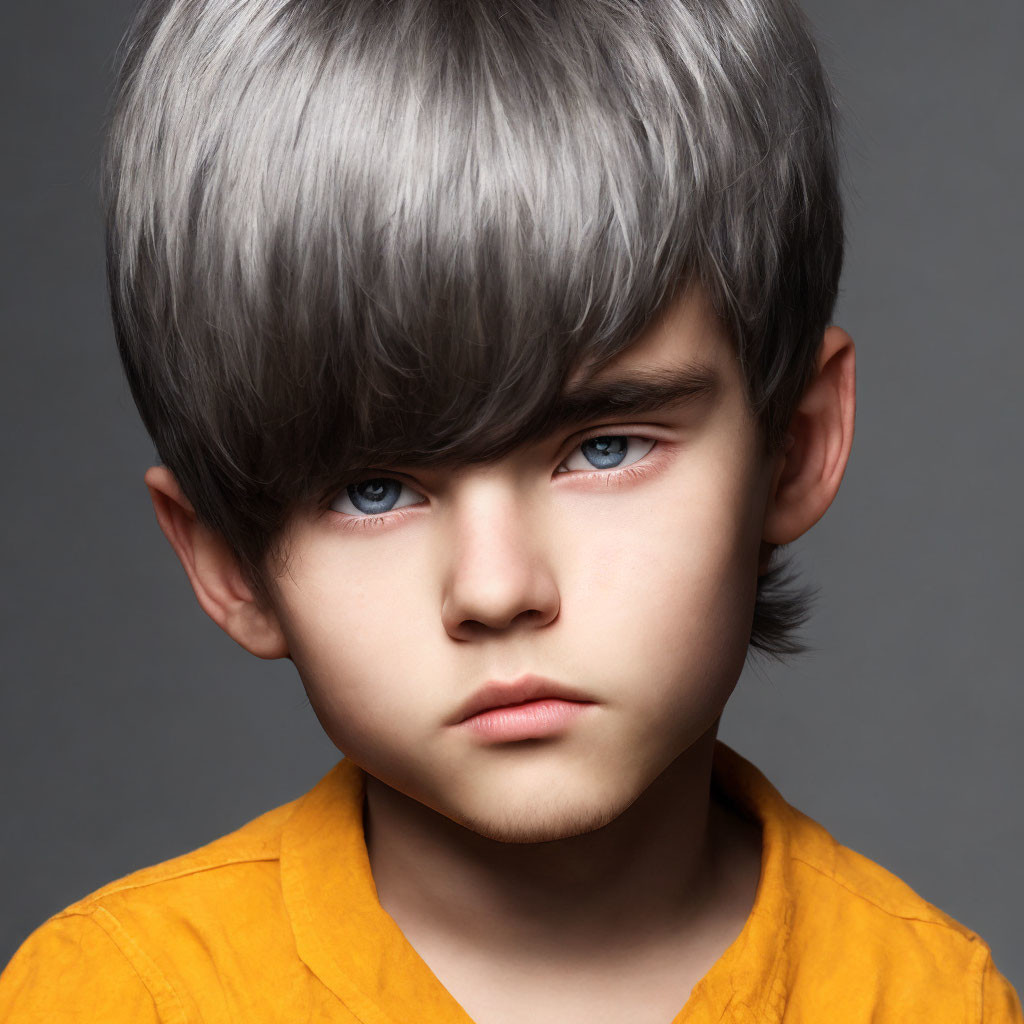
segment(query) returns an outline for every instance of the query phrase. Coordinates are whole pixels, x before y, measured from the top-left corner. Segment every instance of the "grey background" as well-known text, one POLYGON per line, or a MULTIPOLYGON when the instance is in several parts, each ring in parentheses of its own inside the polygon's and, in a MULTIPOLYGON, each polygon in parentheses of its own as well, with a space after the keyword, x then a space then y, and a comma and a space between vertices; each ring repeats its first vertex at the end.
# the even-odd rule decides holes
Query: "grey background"
MULTIPOLYGON (((811 0, 807 3, 845 110, 849 256, 836 320, 857 339, 859 409, 853 453, 840 494, 825 518, 793 547, 800 567, 823 591, 807 635, 818 651, 787 667, 744 672, 719 735, 760 767, 787 798, 847 844, 891 870, 990 943, 998 967, 1024 990, 1024 802, 1021 797, 1024 684, 1019 651, 1024 550, 1020 526, 1024 453, 1019 385, 1024 368, 1018 313, 1023 225, 1021 197, 1024 6, 1016 0, 919 2, 811 0)), ((132 5, 127 0, 6 5, 2 33, 7 155, 2 164, 2 453, 0 798, 0 964, 44 918, 117 876, 194 848, 310 788, 339 756, 316 722, 291 662, 262 662, 243 651, 204 616, 155 521, 141 476, 153 457, 116 363, 104 289, 95 164, 114 51, 132 5)))

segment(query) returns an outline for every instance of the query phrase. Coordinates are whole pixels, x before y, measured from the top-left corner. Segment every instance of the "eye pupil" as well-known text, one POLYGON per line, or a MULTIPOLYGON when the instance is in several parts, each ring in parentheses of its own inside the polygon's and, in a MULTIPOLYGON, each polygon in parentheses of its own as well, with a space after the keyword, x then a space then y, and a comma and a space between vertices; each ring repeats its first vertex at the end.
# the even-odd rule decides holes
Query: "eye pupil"
POLYGON ((366 514, 373 514, 390 511, 402 491, 403 484, 399 481, 391 478, 374 478, 349 485, 347 489, 348 497, 357 510, 366 514))
POLYGON ((362 495, 372 501, 379 501, 385 492, 386 488, 382 479, 366 481, 358 485, 362 495))
POLYGON ((622 461, 630 438, 624 435, 602 436, 591 438, 583 442, 581 446, 587 454, 588 459, 597 458, 596 468, 613 468, 622 461))

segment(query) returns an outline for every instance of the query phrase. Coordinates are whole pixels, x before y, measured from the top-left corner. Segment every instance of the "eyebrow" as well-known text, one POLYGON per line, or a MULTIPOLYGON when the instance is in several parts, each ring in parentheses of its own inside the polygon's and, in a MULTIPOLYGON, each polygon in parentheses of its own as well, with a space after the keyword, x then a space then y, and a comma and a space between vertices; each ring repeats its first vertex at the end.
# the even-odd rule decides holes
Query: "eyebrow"
POLYGON ((720 383, 718 374, 712 367, 701 363, 692 363, 680 368, 641 368, 595 381, 584 381, 567 390, 557 399, 545 426, 554 430, 562 430, 593 419, 610 415, 627 418, 678 407, 709 396, 717 391, 720 383))
MULTIPOLYGON (((719 391, 721 382, 718 372, 708 364, 693 362, 680 367, 662 368, 644 367, 622 372, 597 380, 585 380, 570 387, 557 398, 545 416, 532 424, 527 437, 519 437, 519 443, 532 443, 594 420, 613 416, 624 419, 680 407, 710 397, 719 391)), ((365 471, 366 465, 355 465, 338 473, 343 482, 365 471)), ((326 502, 342 484, 336 484, 322 493, 321 500, 326 502)), ((387 472, 405 475, 400 468, 389 468, 387 472)), ((418 461, 415 466, 420 469, 431 466, 418 461)), ((439 467, 444 464, 435 462, 434 466, 439 467)))

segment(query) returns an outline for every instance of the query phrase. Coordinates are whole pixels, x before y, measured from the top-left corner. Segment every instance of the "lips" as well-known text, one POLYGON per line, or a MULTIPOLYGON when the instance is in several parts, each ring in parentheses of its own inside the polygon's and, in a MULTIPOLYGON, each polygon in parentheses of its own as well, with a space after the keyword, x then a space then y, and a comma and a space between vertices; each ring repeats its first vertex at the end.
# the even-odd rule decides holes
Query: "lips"
POLYGON ((494 708, 518 704, 545 698, 554 698, 571 701, 593 703, 594 699, 584 692, 556 681, 532 674, 526 674, 511 682, 489 681, 464 702, 447 724, 451 725, 458 724, 475 715, 494 708))

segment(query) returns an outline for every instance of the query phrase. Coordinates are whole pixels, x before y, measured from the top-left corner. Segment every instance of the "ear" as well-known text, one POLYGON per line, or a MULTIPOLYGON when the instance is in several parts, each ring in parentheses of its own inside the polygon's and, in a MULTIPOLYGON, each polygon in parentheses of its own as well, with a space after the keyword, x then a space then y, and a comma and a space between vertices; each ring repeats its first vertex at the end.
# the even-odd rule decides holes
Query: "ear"
POLYGON ((157 520, 185 570, 200 605, 210 618, 244 648, 260 658, 273 659, 288 656, 288 646, 278 619, 272 610, 258 605, 254 594, 244 581, 237 559, 223 538, 200 523, 191 504, 184 495, 171 471, 162 465, 151 467, 144 476, 153 504, 157 520))
POLYGON ((775 545, 788 544, 809 530, 824 514, 836 496, 846 468, 853 441, 856 397, 855 380, 855 349, 851 337, 839 327, 831 326, 825 331, 819 352, 816 374, 804 394, 790 423, 788 447, 775 471, 764 522, 761 571, 767 569, 767 561, 775 545))

